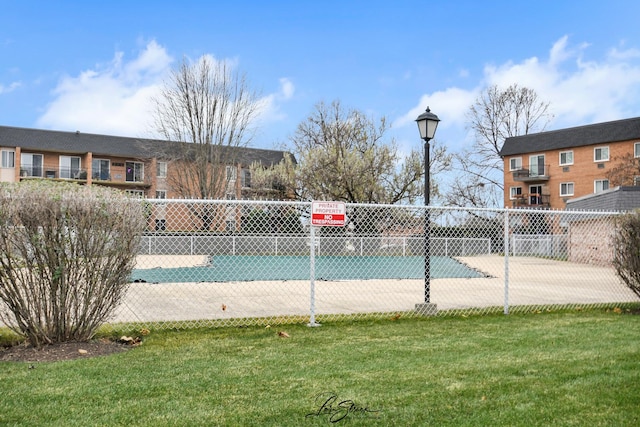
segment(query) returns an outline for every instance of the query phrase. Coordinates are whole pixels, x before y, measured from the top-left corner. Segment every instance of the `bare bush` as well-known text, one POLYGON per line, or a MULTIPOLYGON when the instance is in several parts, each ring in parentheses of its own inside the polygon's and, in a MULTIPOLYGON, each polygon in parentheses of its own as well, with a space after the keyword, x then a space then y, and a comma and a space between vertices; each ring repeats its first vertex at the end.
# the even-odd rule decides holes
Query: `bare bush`
POLYGON ((33 346, 68 341, 86 341, 94 335, 98 327, 107 320, 121 301, 126 292, 141 234, 146 224, 143 205, 140 200, 133 199, 120 192, 104 188, 37 180, 0 185, 0 319, 14 331, 26 337, 33 346))
POLYGON ((622 280, 634 293, 640 297, 640 210, 634 212, 625 214, 617 218, 616 225, 616 232, 614 238, 614 254, 613 263, 618 275, 622 280))

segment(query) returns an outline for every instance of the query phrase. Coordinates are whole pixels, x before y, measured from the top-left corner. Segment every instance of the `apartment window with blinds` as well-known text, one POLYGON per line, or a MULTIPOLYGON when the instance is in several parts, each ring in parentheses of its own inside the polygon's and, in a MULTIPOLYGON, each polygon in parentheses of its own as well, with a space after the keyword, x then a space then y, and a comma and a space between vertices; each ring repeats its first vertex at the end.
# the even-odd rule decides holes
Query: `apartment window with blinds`
POLYGON ((564 197, 565 196, 570 196, 574 195, 574 183, 572 182, 569 182, 565 183, 561 183, 560 186, 560 195, 564 197))
POLYGON ((521 170, 522 168, 522 157, 516 157, 510 159, 510 171, 514 171, 521 170))
POLYGON ((15 151, 11 150, 2 150, 1 153, 1 167, 4 168, 14 168, 15 166, 15 151))
POLYGON ((157 178, 166 178, 167 176, 167 162, 157 162, 157 172, 156 174, 157 178))
POLYGON ((603 179, 605 180, 596 180, 594 183, 594 192, 596 193, 604 191, 609 189, 609 180, 603 179))
POLYGON ((513 200, 522 197, 522 187, 510 187, 510 199, 513 200))
POLYGON ((594 160, 595 162, 608 161, 609 159, 609 147, 597 147, 595 148, 594 149, 594 160))
POLYGON ((560 161, 559 162, 560 166, 572 165, 573 163, 573 151, 567 151, 563 152, 560 152, 559 157, 560 157, 560 161))

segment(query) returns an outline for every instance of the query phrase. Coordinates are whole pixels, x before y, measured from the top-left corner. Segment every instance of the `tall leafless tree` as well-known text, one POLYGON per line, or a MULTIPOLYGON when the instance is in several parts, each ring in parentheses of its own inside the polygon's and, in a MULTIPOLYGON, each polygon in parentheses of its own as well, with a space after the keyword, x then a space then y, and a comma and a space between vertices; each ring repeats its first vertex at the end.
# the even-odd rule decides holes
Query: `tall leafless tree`
MULTIPOLYGON (((204 199, 224 198, 230 180, 235 178, 239 149, 249 144, 254 134, 254 120, 259 112, 259 101, 257 93, 249 88, 246 76, 238 72, 226 61, 219 61, 205 55, 193 64, 185 58, 177 69, 172 72, 159 95, 154 100, 154 131, 168 141, 175 142, 166 145, 166 151, 157 155, 169 162, 170 170, 167 175, 167 181, 173 191, 183 198, 204 199)), ((215 214, 194 206, 193 213, 200 220, 202 229, 210 229, 215 214)))
POLYGON ((454 206, 472 206, 481 207, 498 206, 503 199, 503 161, 499 154, 506 138, 544 130, 553 117, 549 110, 549 103, 540 100, 536 92, 532 89, 512 84, 504 90, 495 85, 486 88, 470 107, 467 115, 469 127, 475 135, 475 141, 471 147, 455 155, 455 168, 458 172, 446 197, 447 203, 454 206))
MULTIPOLYGON (((355 109, 344 109, 338 100, 329 105, 320 102, 309 116, 299 124, 295 133, 291 139, 298 164, 295 170, 295 182, 291 182, 298 190, 298 196, 302 199, 332 200, 356 203, 385 203, 412 202, 423 193, 424 162, 421 152, 413 151, 403 158, 394 139, 386 138, 389 126, 385 118, 375 120, 355 109)), ((448 167, 450 159, 442 145, 434 144, 432 150, 432 175, 448 167)), ((437 193, 437 181, 433 181, 433 191, 437 193)))

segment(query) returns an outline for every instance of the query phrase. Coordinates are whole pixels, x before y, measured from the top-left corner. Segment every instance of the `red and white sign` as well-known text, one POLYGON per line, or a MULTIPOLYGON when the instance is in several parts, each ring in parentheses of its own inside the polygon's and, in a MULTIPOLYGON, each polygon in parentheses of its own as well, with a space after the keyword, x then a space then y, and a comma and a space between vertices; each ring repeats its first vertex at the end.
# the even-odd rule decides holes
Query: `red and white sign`
POLYGON ((344 226, 345 224, 346 205, 342 202, 312 202, 312 210, 311 225, 318 226, 344 226))

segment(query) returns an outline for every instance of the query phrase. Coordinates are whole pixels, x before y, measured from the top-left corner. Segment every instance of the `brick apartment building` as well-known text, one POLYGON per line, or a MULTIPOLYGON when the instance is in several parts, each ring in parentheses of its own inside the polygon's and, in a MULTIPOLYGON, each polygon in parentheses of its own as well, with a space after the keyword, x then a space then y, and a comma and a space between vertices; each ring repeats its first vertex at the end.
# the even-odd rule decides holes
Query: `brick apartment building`
POLYGON ((504 206, 553 209, 565 209, 568 200, 606 191, 615 186, 640 184, 640 136, 640 118, 627 119, 520 136, 507 138, 500 153, 504 163, 504 206))
MULTIPOLYGON (((14 182, 27 179, 49 179, 74 182, 85 185, 101 185, 120 189, 145 198, 173 198, 186 197, 171 187, 171 175, 178 167, 186 167, 184 163, 163 158, 164 154, 186 144, 176 142, 72 132, 67 132, 0 126, 0 149, 1 155, 0 182, 14 182)), ((256 162, 264 167, 269 167, 282 161, 288 153, 281 151, 235 147, 228 150, 233 151, 230 163, 225 165, 227 177, 224 188, 220 192, 220 198, 234 199, 277 198, 278 193, 265 194, 265 189, 253 188, 251 184, 250 166, 256 162)))

